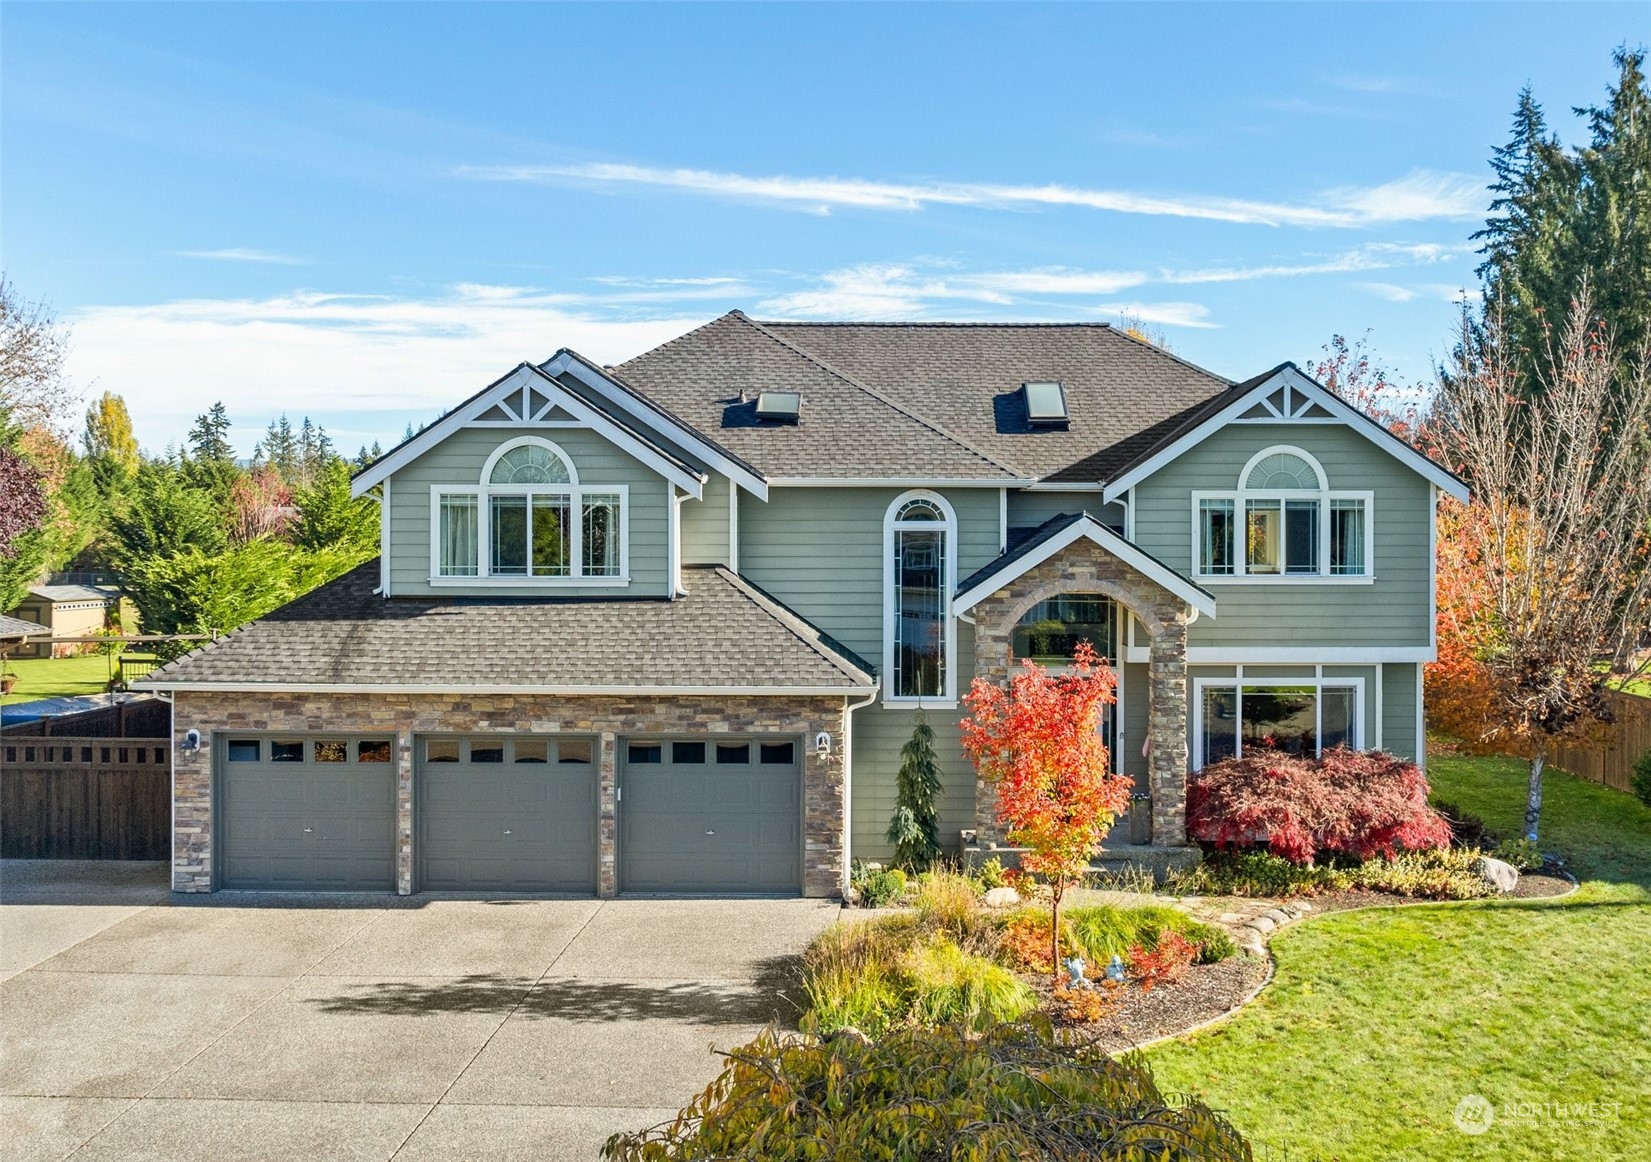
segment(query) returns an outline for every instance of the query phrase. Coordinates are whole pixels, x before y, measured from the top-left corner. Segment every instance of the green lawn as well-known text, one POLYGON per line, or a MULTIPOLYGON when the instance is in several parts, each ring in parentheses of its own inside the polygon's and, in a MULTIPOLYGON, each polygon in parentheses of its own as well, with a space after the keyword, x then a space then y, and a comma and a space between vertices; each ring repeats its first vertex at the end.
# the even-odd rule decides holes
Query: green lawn
POLYGON ((18 675, 19 680, 12 693, 3 699, 7 705, 41 698, 101 693, 106 692, 110 673, 110 660, 101 653, 60 659, 9 659, 5 666, 18 675))
MULTIPOLYGON (((1555 902, 1483 902, 1371 910, 1313 919, 1285 931, 1273 942, 1278 976, 1257 1002, 1219 1030, 1152 1050, 1152 1066, 1164 1087, 1201 1092, 1252 1138, 1259 1157, 1302 1159, 1478 1159, 1515 1160, 1651 1158, 1651 1001, 1651 811, 1629 796, 1555 772, 1548 777, 1542 847, 1567 853, 1583 886, 1577 894, 1555 902), (1471 1092, 1491 1101, 1496 1117, 1487 1133, 1467 1136, 1452 1124, 1457 1102, 1471 1092), (1600 1103, 1594 1110, 1560 1110, 1547 1103, 1600 1103)), ((1517 836, 1523 803, 1524 766, 1505 759, 1439 757, 1428 764, 1436 792, 1483 816, 1493 830, 1517 836)))

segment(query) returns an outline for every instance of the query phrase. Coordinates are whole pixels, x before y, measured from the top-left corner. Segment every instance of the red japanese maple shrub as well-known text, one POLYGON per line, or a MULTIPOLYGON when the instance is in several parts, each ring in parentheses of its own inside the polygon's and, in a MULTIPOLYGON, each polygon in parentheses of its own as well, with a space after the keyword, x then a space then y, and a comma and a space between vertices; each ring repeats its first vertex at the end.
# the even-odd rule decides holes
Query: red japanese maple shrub
POLYGON ((1183 979, 1200 950, 1200 945, 1173 930, 1166 930, 1160 934, 1154 946, 1149 949, 1141 945, 1132 946, 1127 955, 1129 976, 1138 983, 1143 991, 1150 991, 1158 984, 1176 983, 1183 979))
POLYGON ((1428 785, 1419 766, 1385 752, 1336 748, 1318 760, 1262 751, 1209 765, 1189 779, 1187 825, 1192 837, 1224 848, 1265 842, 1272 853, 1301 865, 1311 864, 1318 853, 1347 853, 1363 859, 1409 850, 1449 846, 1450 824, 1427 804, 1428 785))

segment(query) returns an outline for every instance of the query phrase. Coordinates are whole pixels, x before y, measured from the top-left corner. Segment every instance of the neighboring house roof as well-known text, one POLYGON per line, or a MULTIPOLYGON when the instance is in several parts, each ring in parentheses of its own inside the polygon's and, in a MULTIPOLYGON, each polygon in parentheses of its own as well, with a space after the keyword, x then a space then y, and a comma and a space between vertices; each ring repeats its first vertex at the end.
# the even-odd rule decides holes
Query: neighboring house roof
POLYGON ((1059 514, 1036 528, 1010 550, 960 582, 953 604, 953 613, 964 613, 984 598, 1081 538, 1089 539, 1201 613, 1216 617, 1216 598, 1210 592, 1108 528, 1098 518, 1087 512, 1059 514))
POLYGON ((834 367, 785 336, 734 311, 611 370, 619 381, 654 400, 772 478, 966 480, 1013 483, 1025 474, 882 391, 834 367), (766 390, 801 392, 801 416, 796 424, 773 424, 756 419, 757 394, 766 390))
POLYGON ((49 636, 51 631, 48 627, 26 620, 0 614, 0 639, 13 641, 35 636, 49 636))
POLYGON ((29 595, 54 602, 96 601, 111 602, 118 600, 118 590, 111 587, 98 587, 76 584, 63 584, 59 585, 38 585, 30 587, 29 595))
POLYGON ((577 693, 581 694, 778 692, 844 694, 876 687, 870 667, 769 596, 720 566, 685 567, 686 598, 625 600, 446 598, 384 598, 374 593, 379 567, 375 560, 135 682, 150 689, 240 689, 577 693))
POLYGON ((765 322, 762 326, 927 419, 1025 477, 1092 485, 1110 478, 1115 464, 1128 458, 1140 435, 1229 390, 1230 381, 1102 324, 809 323, 765 322), (1020 390, 1027 381, 1060 381, 1065 387, 1070 419, 1065 429, 1031 427, 1020 390))

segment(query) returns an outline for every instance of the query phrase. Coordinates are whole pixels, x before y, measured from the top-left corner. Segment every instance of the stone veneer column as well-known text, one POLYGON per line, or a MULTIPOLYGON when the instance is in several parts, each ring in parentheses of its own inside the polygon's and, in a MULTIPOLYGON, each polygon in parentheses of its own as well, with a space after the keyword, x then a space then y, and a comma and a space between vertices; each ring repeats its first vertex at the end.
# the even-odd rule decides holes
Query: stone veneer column
POLYGON ((397 815, 396 879, 398 895, 410 895, 413 890, 414 863, 413 814, 414 735, 408 730, 400 730, 395 736, 397 775, 396 807, 397 815))
POLYGON ((211 754, 213 746, 212 731, 201 728, 201 748, 192 752, 183 749, 184 737, 191 725, 188 695, 180 693, 174 697, 173 722, 173 780, 172 890, 178 892, 211 892, 213 888, 211 754))
POLYGON ((1158 847, 1180 847, 1186 844, 1186 788, 1188 764, 1188 687, 1186 663, 1186 623, 1179 617, 1169 623, 1151 641, 1149 668, 1149 728, 1150 750, 1148 765, 1149 786, 1152 799, 1152 845, 1158 847))
POLYGON ((606 899, 617 896, 617 737, 613 732, 602 732, 599 739, 598 776, 598 897, 606 899))
POLYGON ((848 723, 846 709, 840 705, 834 712, 822 708, 809 724, 809 729, 801 740, 802 754, 804 813, 803 890, 808 897, 830 897, 841 894, 845 882, 844 835, 849 823, 846 806, 846 785, 843 756, 848 723), (832 735, 832 747, 828 754, 819 754, 814 745, 816 737, 821 731, 832 735))

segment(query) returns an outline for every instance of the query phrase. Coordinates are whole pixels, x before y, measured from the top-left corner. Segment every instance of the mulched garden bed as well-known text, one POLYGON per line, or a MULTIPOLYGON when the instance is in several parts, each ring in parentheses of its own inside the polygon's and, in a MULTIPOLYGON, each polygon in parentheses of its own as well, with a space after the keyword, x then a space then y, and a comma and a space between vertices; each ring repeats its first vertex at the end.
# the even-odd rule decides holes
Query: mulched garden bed
MULTIPOLYGON (((1270 967, 1263 959, 1241 954, 1215 964, 1191 966, 1181 981, 1144 990, 1131 981, 1112 994, 1120 1002, 1116 1012, 1098 1021, 1065 1026, 1086 1040, 1092 1040, 1109 1053, 1121 1053, 1166 1036, 1178 1035, 1237 1009, 1266 978, 1270 967)), ((1052 985, 1049 976, 1023 977, 1036 989, 1047 1012, 1051 1003, 1052 985)))
MULTIPOLYGON (((1311 903, 1317 912, 1331 912, 1378 906, 1410 905, 1448 902, 1395 894, 1363 890, 1347 890, 1300 897, 1311 903)), ((1485 897, 1490 901, 1501 899, 1535 899, 1562 896, 1575 889, 1574 883, 1554 869, 1545 868, 1540 872, 1530 872, 1521 874, 1514 892, 1504 896, 1485 897)))

